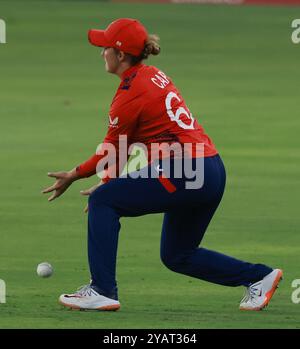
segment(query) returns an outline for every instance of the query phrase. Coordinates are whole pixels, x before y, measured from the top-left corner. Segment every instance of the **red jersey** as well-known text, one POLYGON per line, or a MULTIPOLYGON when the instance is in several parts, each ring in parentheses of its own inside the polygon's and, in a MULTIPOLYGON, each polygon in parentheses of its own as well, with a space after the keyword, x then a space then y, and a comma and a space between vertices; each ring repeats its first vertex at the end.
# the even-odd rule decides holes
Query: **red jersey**
MULTIPOLYGON (((188 143, 192 144, 201 143, 204 145, 204 157, 216 155, 217 151, 209 137, 205 134, 203 129, 193 117, 185 103, 180 93, 169 77, 155 67, 142 64, 138 64, 126 70, 122 75, 121 82, 111 104, 109 115, 109 122, 108 131, 103 143, 110 143, 114 145, 117 152, 116 161, 116 167, 119 168, 119 158, 118 154, 119 144, 119 135, 127 135, 128 148, 133 143, 143 143, 147 148, 150 153, 151 143, 166 143, 171 144, 174 142, 182 144, 188 143)), ((98 163, 104 155, 95 154, 88 160, 77 167, 77 171, 80 177, 88 177, 96 173, 96 168, 98 163)), ((193 157, 197 156, 193 148, 193 157)))

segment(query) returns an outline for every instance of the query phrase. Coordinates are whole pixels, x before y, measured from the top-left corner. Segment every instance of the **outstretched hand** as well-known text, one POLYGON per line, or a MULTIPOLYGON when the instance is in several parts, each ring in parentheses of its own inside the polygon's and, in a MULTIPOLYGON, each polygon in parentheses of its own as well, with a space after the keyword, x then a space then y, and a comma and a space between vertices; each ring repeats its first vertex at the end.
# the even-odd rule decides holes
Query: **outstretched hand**
POLYGON ((42 193, 47 193, 54 192, 48 199, 48 201, 51 201, 62 195, 75 180, 78 179, 77 174, 76 176, 76 171, 72 170, 73 171, 65 172, 52 172, 48 173, 48 176, 56 179, 55 183, 51 186, 43 190, 42 193))
MULTIPOLYGON (((81 195, 88 196, 94 191, 101 185, 104 183, 101 182, 97 184, 88 189, 80 191, 81 195)), ((84 212, 87 213, 88 211, 88 203, 84 209, 84 212)))

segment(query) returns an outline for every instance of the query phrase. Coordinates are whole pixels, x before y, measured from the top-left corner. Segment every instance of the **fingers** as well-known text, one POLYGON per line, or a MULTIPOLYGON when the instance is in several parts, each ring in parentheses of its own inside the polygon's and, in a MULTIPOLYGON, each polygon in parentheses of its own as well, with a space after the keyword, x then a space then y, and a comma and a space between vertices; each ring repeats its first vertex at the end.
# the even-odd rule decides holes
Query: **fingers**
POLYGON ((51 195, 48 199, 49 202, 55 199, 55 194, 51 195))
POLYGON ((48 199, 48 201, 52 201, 64 193, 71 184, 72 182, 69 178, 67 173, 65 172, 49 172, 47 176, 52 177, 57 179, 53 185, 49 187, 42 190, 42 193, 49 193, 54 191, 54 192, 48 199))
POLYGON ((81 195, 88 196, 91 194, 91 189, 86 189, 88 190, 81 190, 80 193, 81 195))
POLYGON ((49 202, 54 200, 56 198, 60 196, 61 194, 61 192, 57 190, 48 198, 48 200, 49 202))
POLYGON ((47 193, 51 192, 56 189, 56 182, 55 184, 43 190, 42 193, 47 193))
POLYGON ((65 177, 65 172, 49 172, 48 175, 49 177, 58 178, 56 179, 63 178, 65 177))
MULTIPOLYGON (((93 189, 92 191, 93 188, 92 188, 85 190, 81 190, 80 193, 81 195, 88 196, 92 193, 93 189)), ((84 209, 84 213, 88 213, 88 204, 87 204, 84 209)))
MULTIPOLYGON (((49 172, 48 175, 50 177, 56 178, 57 179, 62 178, 62 176, 63 172, 49 172)), ((47 193, 51 192, 57 188, 56 185, 57 187, 57 180, 53 185, 43 190, 42 193, 47 193)))
POLYGON ((94 186, 90 188, 85 190, 81 190, 80 193, 82 195, 87 196, 94 192, 101 184, 100 182, 99 184, 95 185, 94 186))

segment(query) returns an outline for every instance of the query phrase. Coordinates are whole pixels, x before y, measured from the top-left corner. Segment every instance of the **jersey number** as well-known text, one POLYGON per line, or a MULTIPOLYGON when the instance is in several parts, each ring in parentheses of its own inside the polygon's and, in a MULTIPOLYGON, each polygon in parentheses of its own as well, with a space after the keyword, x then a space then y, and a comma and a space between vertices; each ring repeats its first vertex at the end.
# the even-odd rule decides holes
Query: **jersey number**
POLYGON ((167 112, 171 120, 171 121, 175 121, 178 125, 180 127, 184 129, 194 129, 194 119, 192 115, 185 108, 181 107, 177 109, 175 115, 174 113, 171 106, 171 102, 173 98, 177 99, 180 103, 180 99, 176 93, 172 92, 170 92, 167 96, 165 102, 167 112), (187 124, 183 122, 180 118, 180 117, 183 113, 186 117, 190 120, 191 120, 190 124, 187 124))

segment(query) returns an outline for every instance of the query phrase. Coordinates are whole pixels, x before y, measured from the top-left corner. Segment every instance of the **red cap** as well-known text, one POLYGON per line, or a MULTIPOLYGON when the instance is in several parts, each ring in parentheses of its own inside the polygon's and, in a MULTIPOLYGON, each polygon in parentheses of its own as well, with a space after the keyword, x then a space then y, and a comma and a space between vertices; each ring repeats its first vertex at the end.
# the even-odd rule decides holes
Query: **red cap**
POLYGON ((142 52, 144 48, 148 36, 147 32, 145 28, 138 20, 127 18, 122 18, 113 22, 104 30, 99 30, 95 29, 89 30, 88 35, 89 40, 92 45, 103 47, 113 47, 118 49, 126 53, 131 54, 135 56, 139 56, 142 52))

